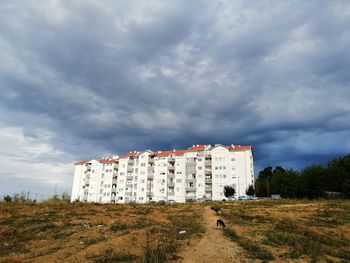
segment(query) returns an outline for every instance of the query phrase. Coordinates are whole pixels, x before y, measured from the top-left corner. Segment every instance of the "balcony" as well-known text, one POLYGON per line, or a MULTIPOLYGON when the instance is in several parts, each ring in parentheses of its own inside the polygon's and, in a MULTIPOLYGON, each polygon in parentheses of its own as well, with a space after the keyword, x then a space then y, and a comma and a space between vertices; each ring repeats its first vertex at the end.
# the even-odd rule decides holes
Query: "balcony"
POLYGON ((212 174, 212 170, 210 169, 205 169, 205 174, 207 175, 212 174))
POLYGON ((173 171, 175 168, 175 166, 171 165, 169 167, 168 165, 168 170, 169 170, 173 171))
POLYGON ((192 178, 187 178, 186 181, 188 183, 196 183, 196 179, 192 178))
POLYGON ((169 173, 167 177, 170 179, 174 179, 175 178, 175 174, 173 173, 169 173))
POLYGON ((169 196, 173 196, 171 197, 175 196, 175 192, 173 191, 168 191, 167 194, 169 196))
POLYGON ((214 190, 213 189, 211 186, 206 186, 205 189, 206 192, 210 192, 214 190))
POLYGON ((154 174, 153 173, 149 173, 147 176, 147 179, 152 180, 154 179, 154 174))
POLYGON ((212 165, 212 164, 211 160, 205 160, 205 166, 207 167, 211 167, 212 165))
POLYGON ((171 157, 169 157, 168 160, 168 162, 172 162, 171 163, 175 162, 175 158, 171 157))
POLYGON ((205 182, 208 183, 212 183, 212 179, 210 178, 207 179, 206 177, 205 182))
POLYGON ((132 166, 128 166, 127 168, 127 172, 133 172, 133 167, 132 166))
POLYGON ((196 190, 196 187, 187 187, 184 189, 188 192, 196 192, 197 188, 196 190))
POLYGON ((174 187, 175 185, 175 183, 173 182, 168 182, 168 187, 174 187))
POLYGON ((130 174, 129 173, 126 177, 126 180, 133 180, 133 176, 130 174))
POLYGON ((206 160, 211 160, 212 159, 210 154, 206 154, 205 157, 206 160))
POLYGON ((129 159, 127 163, 129 165, 133 165, 134 164, 134 160, 130 159, 129 159))
POLYGON ((149 158, 148 163, 150 164, 154 164, 154 159, 153 158, 149 158))

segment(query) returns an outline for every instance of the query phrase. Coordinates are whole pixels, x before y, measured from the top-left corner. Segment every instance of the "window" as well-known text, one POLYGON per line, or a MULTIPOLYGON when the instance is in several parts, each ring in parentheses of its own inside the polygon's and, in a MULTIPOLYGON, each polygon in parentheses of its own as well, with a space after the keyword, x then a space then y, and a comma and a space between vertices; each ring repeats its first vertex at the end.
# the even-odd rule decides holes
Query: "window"
POLYGON ((202 166, 198 166, 198 170, 202 170, 202 166))
POLYGON ((141 163, 141 167, 145 167, 147 165, 145 163, 141 163))
POLYGON ((226 170, 226 166, 223 166, 223 170, 226 170))
POLYGON ((182 172, 177 172, 177 174, 182 174, 182 172))
POLYGON ((226 179, 226 174, 225 175, 224 173, 223 178, 226 179))
POLYGON ((181 183, 183 181, 180 179, 176 179, 177 184, 178 183, 181 183))

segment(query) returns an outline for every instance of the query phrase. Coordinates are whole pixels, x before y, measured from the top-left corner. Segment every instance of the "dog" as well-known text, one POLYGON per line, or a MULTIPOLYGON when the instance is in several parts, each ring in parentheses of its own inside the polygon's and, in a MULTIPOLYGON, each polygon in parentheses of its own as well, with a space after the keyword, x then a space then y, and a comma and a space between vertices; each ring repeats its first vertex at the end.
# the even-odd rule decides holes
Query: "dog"
POLYGON ((225 228, 225 223, 220 219, 218 219, 216 225, 217 223, 217 228, 221 227, 224 228, 225 228))
POLYGON ((211 210, 212 210, 216 212, 216 215, 221 215, 222 213, 222 211, 220 207, 216 206, 212 207, 211 206, 211 210))

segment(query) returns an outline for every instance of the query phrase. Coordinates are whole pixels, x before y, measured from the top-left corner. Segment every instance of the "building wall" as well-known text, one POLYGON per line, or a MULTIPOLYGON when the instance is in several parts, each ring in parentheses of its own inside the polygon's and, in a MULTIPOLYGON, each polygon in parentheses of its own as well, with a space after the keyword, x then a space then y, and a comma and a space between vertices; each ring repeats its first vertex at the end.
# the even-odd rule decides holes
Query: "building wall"
POLYGON ((76 164, 75 167, 71 201, 77 200, 91 202, 108 203, 112 202, 121 203, 135 202, 140 203, 146 203, 152 201, 165 201, 174 200, 181 203, 190 200, 206 199, 219 200, 226 199, 223 192, 226 185, 233 186, 236 190, 236 197, 244 195, 248 186, 254 182, 254 176, 253 155, 250 147, 230 147, 218 145, 212 147, 208 146, 199 150, 187 150, 182 153, 175 152, 155 152, 147 151, 140 153, 135 152, 117 159, 110 161, 106 159, 94 160, 83 163, 76 164))

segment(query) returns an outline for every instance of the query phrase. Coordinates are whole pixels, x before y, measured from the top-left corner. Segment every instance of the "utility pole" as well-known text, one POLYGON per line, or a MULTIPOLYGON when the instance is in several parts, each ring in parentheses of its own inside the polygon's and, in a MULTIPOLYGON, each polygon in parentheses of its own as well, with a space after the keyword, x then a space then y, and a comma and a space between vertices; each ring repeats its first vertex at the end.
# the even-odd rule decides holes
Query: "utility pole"
POLYGON ((29 199, 30 191, 27 192, 27 196, 26 200, 28 201, 29 199))

